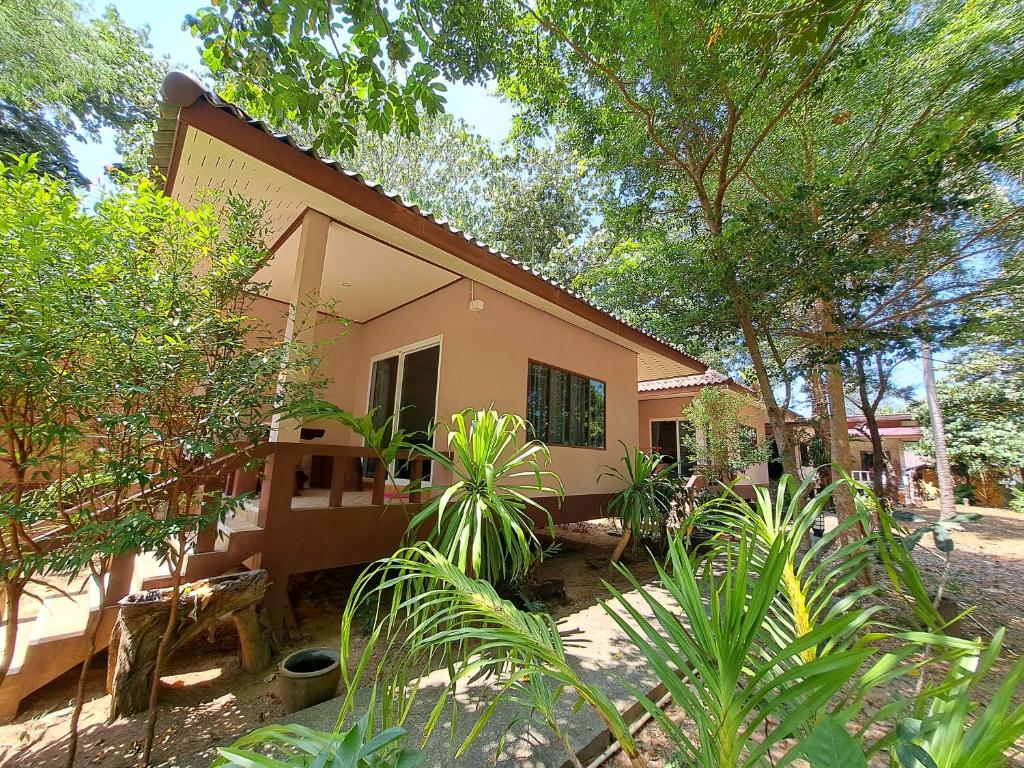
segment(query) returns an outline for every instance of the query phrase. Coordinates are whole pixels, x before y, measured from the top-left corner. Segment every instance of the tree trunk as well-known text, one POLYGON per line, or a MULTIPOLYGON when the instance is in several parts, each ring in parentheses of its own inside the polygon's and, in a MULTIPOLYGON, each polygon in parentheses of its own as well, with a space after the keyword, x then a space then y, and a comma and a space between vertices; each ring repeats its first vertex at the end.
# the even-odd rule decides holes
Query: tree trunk
POLYGON ((151 762, 151 754, 155 738, 160 677, 168 656, 177 625, 183 568, 186 556, 185 548, 186 542, 183 534, 179 539, 179 551, 172 574, 172 584, 168 618, 158 644, 152 672, 148 702, 148 717, 143 750, 142 765, 149 766, 151 762))
POLYGON ((931 345, 926 339, 921 345, 921 358, 924 384, 929 411, 939 491, 940 509, 939 520, 946 520, 955 516, 955 502, 954 489, 947 448, 942 411, 937 396, 931 345))
POLYGON ((69 738, 66 763, 67 768, 74 768, 78 743, 78 729, 81 713, 84 705, 85 689, 88 675, 93 657, 96 653, 98 636, 106 607, 106 593, 104 585, 104 574, 102 570, 99 574, 91 574, 98 590, 98 601, 99 609, 94 615, 90 615, 86 631, 89 639, 89 645, 87 653, 83 661, 76 690, 75 701, 69 724, 69 738))
MULTIPOLYGON (((825 368, 830 410, 831 461, 834 468, 849 473, 852 468, 843 378, 838 361, 830 361, 825 368)), ((855 506, 851 488, 844 482, 837 486, 833 499, 838 519, 842 521, 855 513, 855 506)))
POLYGON ((793 427, 787 420, 788 414, 787 409, 780 406, 775 397, 758 342, 757 331, 749 314, 743 306, 738 287, 734 279, 730 279, 730 293, 748 352, 755 370, 761 397, 765 405, 778 451, 784 474, 799 479, 799 470, 796 455, 796 445, 793 427))
MULTIPOLYGON (((110 680, 111 705, 110 720, 145 711, 154 680, 156 655, 160 641, 169 622, 172 588, 130 595, 120 602, 121 608, 112 636, 110 658, 114 668, 110 680)), ((205 632, 222 616, 250 608, 263 599, 268 583, 267 571, 262 570, 220 576, 192 583, 187 593, 179 598, 179 611, 165 659, 169 658, 184 644, 205 632)), ((261 630, 242 639, 243 647, 251 646, 251 665, 261 656, 269 661, 269 655, 257 647, 264 638, 261 630)))
MULTIPOLYGON (((848 419, 845 404, 845 388, 840 365, 839 352, 840 348, 839 331, 833 316, 833 309, 830 302, 819 298, 817 307, 821 329, 825 339, 825 350, 829 356, 824 366, 830 413, 831 460, 833 469, 849 473, 852 468, 849 440, 848 419)), ((840 483, 832 496, 838 520, 842 521, 855 513, 855 505, 851 488, 845 483, 840 483)))
MULTIPOLYGON (((812 411, 813 425, 815 436, 819 439, 826 454, 831 455, 831 438, 829 426, 830 422, 828 400, 820 366, 813 365, 807 379, 812 411)), ((818 467, 818 490, 832 482, 832 471, 829 465, 818 467)))
POLYGON ((0 660, 0 684, 2 684, 10 668, 14 655, 18 630, 20 607, 20 600, 22 589, 19 582, 9 580, 4 587, 4 595, 6 626, 5 624, 4 639, 5 644, 3 656, 0 660))
POLYGON ((872 485, 875 496, 881 503, 885 498, 885 486, 884 482, 885 470, 884 450, 876 416, 876 408, 869 395, 867 387, 867 378, 862 355, 858 354, 856 358, 859 397, 872 448, 873 459, 872 464, 872 485))

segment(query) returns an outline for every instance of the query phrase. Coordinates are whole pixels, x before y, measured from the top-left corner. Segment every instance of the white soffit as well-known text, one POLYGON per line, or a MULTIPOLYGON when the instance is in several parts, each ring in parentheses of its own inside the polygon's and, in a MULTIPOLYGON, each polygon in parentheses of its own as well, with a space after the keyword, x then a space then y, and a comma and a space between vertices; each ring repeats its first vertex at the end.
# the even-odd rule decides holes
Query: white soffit
MULTIPOLYGON (((377 238, 395 246, 399 250, 389 249, 403 258, 399 272, 386 275, 379 288, 396 292, 396 275, 405 273, 417 258, 448 273, 447 283, 462 275, 635 352, 638 356, 638 381, 692 374, 696 370, 623 337, 527 290, 511 284, 386 222, 338 200, 334 197, 189 126, 183 143, 174 181, 174 197, 187 205, 198 201, 206 189, 231 191, 266 205, 266 220, 270 229, 266 242, 272 244, 306 207, 313 208, 365 235, 370 242, 377 238)), ((431 282, 426 274, 419 274, 410 284, 431 282)), ((272 275, 272 282, 280 283, 281 275, 272 275)), ((333 288, 325 279, 325 295, 333 288)), ((364 312, 374 305, 368 297, 364 312)), ((331 272, 331 266, 325 266, 325 277, 331 272)))
MULTIPOLYGON (((332 223, 329 230, 323 277, 320 290, 320 298, 330 305, 333 313, 352 321, 363 323, 453 282, 458 276, 365 236, 337 223, 332 223)), ((267 296, 287 303, 291 301, 292 279, 298 251, 301 230, 297 227, 279 247, 270 263, 254 277, 256 281, 270 284, 267 296)))

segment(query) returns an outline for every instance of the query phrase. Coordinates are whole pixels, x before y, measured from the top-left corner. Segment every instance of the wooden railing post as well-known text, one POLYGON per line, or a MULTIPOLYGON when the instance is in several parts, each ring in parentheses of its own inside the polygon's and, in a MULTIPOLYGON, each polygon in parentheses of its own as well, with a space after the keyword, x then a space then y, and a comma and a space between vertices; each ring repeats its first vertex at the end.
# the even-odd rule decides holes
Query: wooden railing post
POLYGON ((134 571, 136 554, 132 552, 111 557, 109 566, 108 579, 105 592, 104 606, 116 605, 120 600, 132 592, 132 582, 134 571))
POLYGON ((423 476, 423 465, 424 459, 419 457, 411 458, 410 467, 410 487, 414 489, 410 492, 409 499, 410 503, 418 504, 421 500, 421 492, 415 489, 421 484, 423 476))
MULTIPOLYGON (((198 530, 193 550, 196 553, 204 553, 214 551, 218 535, 218 522, 215 520, 203 526, 198 530)), ((223 483, 219 483, 220 487, 216 487, 213 482, 204 487, 204 492, 201 497, 201 504, 204 509, 208 505, 219 505, 222 494, 223 483)), ((207 510, 203 509, 204 515, 207 510)))
POLYGON ((329 506, 333 508, 342 506, 343 495, 345 486, 347 481, 349 460, 341 456, 333 457, 331 481, 329 499, 329 506))
POLYGON ((382 505, 384 502, 384 498, 387 468, 383 462, 379 460, 377 460, 374 474, 371 501, 372 505, 382 505))
POLYGON ((298 455, 291 447, 283 444, 274 448, 265 464, 264 479, 261 492, 257 525, 266 529, 270 516, 279 514, 281 510, 290 510, 295 488, 295 477, 298 455))

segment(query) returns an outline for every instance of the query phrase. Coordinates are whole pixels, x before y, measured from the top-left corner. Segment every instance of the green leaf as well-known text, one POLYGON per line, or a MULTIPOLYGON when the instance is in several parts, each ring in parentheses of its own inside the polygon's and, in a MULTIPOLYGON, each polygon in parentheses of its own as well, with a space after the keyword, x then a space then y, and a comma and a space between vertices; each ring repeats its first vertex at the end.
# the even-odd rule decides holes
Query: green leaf
POLYGON ((895 509, 891 515, 892 519, 902 522, 923 522, 924 518, 911 512, 899 509, 895 509))
POLYGON ((866 768, 867 764, 866 758, 858 743, 834 717, 827 717, 815 728, 804 744, 801 751, 810 764, 811 768, 866 768))
POLYGON ((964 522, 973 522, 982 518, 981 513, 962 513, 954 515, 949 521, 957 523, 964 522))
POLYGON ((907 742, 898 744, 894 747, 894 751, 901 768, 939 768, 932 757, 920 746, 916 744, 907 742))
POLYGON ((947 528, 940 524, 936 524, 933 529, 933 537, 936 548, 943 552, 948 553, 954 551, 954 541, 947 528))

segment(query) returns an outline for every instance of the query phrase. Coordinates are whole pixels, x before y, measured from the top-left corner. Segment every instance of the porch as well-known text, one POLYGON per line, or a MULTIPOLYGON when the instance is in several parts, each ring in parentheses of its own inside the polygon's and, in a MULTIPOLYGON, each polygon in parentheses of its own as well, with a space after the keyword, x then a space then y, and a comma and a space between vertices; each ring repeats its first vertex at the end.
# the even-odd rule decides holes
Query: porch
MULTIPOLYGON (((206 482, 205 493, 237 496, 252 492, 258 482, 259 495, 246 501, 223 522, 200 531, 184 565, 186 582, 218 575, 241 565, 268 569, 272 583, 265 599, 273 625, 280 627, 287 617, 287 581, 293 574, 371 562, 392 553, 399 545, 413 516, 421 510, 425 494, 389 485, 386 465, 376 461, 370 479, 363 481, 362 461, 376 458, 371 449, 358 446, 320 444, 307 442, 268 442, 226 458, 206 482), (313 458, 330 463, 332 470, 326 487, 297 489, 296 475, 299 468, 313 458), (255 459, 265 460, 259 477, 248 466, 255 459)), ((397 460, 407 463, 411 483, 419 483, 428 461, 401 451, 397 460)), ((159 571, 143 581, 143 588, 164 586, 169 578, 159 571)))

